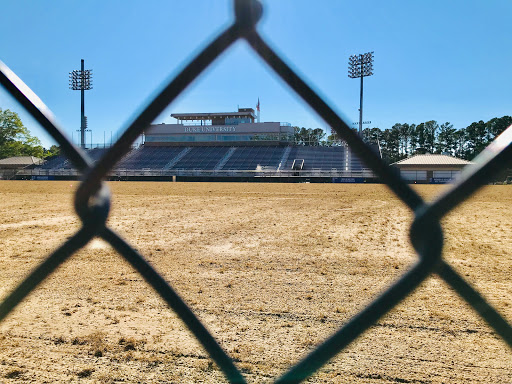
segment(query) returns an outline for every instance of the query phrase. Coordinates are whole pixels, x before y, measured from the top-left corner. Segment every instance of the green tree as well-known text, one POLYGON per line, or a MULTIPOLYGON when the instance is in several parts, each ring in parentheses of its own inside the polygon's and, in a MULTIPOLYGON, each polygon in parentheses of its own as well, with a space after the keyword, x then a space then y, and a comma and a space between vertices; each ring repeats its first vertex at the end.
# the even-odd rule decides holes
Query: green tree
POLYGON ((433 120, 424 123, 425 131, 425 147, 426 151, 430 153, 434 153, 435 149, 436 141, 437 134, 439 129, 439 126, 437 122, 433 120))
POLYGON ((410 152, 410 145, 411 141, 412 133, 411 133, 414 126, 414 124, 410 125, 407 123, 403 123, 405 124, 400 124, 399 130, 400 148, 401 146, 400 153, 405 157, 407 157, 410 152))
POLYGON ((387 129, 383 131, 380 140, 380 145, 381 149, 382 157, 385 162, 389 164, 397 161, 401 159, 399 152, 399 132, 396 128, 394 129, 387 129))
POLYGON ((465 155, 466 151, 466 132, 464 128, 455 131, 454 134, 455 148, 454 153, 455 157, 466 159, 465 155))
POLYGON ((486 124, 481 120, 478 122, 474 122, 468 126, 465 130, 466 134, 465 153, 464 158, 469 160, 474 158, 477 155, 486 147, 489 141, 488 133, 486 128, 486 124))
POLYGON ((372 128, 367 128, 363 129, 363 136, 365 140, 366 141, 372 144, 377 144, 380 140, 381 135, 382 137, 382 133, 380 129, 376 127, 372 128))
POLYGON ((402 152, 402 136, 401 138, 402 126, 404 126, 400 123, 396 123, 391 127, 392 135, 392 136, 397 138, 397 154, 401 154, 402 152))
POLYGON ((442 153, 446 152, 453 156, 455 153, 456 148, 456 144, 457 144, 455 135, 456 129, 453 128, 453 125, 448 122, 446 122, 440 125, 439 130, 437 137, 435 149, 435 153, 442 153))
POLYGON ((323 139, 325 136, 325 132, 320 128, 315 128, 315 129, 300 127, 294 127, 294 135, 295 143, 299 145, 310 146, 318 146, 324 144, 323 139))
POLYGON ((499 135, 512 124, 512 117, 510 116, 504 116, 500 118, 494 118, 490 120, 486 123, 486 128, 488 136, 489 139, 492 140, 499 135))
POLYGON ((46 158, 60 155, 60 147, 56 145, 52 145, 49 149, 44 149, 44 155, 43 153, 44 158, 46 158))
POLYGON ((15 156, 28 156, 43 157, 44 150, 38 138, 31 136, 29 131, 23 124, 18 114, 7 109, 5 110, 0 109, 0 158, 5 158, 15 156))
POLYGON ((412 153, 422 153, 426 151, 426 144, 427 140, 426 135, 425 123, 420 123, 414 127, 414 128, 413 132, 412 130, 411 145, 413 149, 412 153))

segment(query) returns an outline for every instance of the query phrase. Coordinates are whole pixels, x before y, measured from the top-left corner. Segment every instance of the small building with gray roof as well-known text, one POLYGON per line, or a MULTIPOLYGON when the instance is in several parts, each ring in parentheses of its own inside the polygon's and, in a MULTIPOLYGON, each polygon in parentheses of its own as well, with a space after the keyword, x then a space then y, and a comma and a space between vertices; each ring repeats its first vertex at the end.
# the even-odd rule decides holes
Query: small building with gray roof
POLYGON ((41 159, 33 156, 16 156, 14 157, 0 159, 0 179, 6 179, 10 178, 14 176, 18 170, 24 169, 38 165, 40 165, 45 161, 41 159))
POLYGON ((458 176, 461 172, 463 168, 473 163, 469 161, 457 158, 452 156, 441 154, 422 154, 415 155, 392 164, 395 167, 399 169, 402 178, 408 182, 423 183, 444 183, 449 182, 458 176))
POLYGON ((45 160, 32 156, 14 156, 16 157, 11 157, 3 159, 0 159, 0 169, 19 169, 24 168, 28 166, 34 165, 38 165, 42 164, 45 160))

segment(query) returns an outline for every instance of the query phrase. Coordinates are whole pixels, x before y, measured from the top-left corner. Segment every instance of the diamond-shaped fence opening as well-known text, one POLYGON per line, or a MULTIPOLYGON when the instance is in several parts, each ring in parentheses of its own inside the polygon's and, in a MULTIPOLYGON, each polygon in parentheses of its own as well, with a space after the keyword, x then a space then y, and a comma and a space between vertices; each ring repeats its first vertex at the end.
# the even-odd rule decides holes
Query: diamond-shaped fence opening
POLYGON ((301 382, 313 374, 407 296, 430 275, 436 274, 452 287, 494 330, 512 348, 512 327, 473 287, 442 258, 443 236, 440 220, 455 207, 466 199, 506 166, 512 158, 512 127, 510 127, 489 146, 475 161, 476 165, 466 171, 457 182, 431 203, 427 203, 378 157, 331 107, 284 62, 257 32, 256 25, 262 15, 262 5, 256 0, 234 0, 235 21, 202 50, 147 106, 126 129, 121 137, 94 166, 87 155, 68 141, 41 100, 5 65, 0 63, 0 82, 7 90, 57 142, 74 166, 85 175, 75 195, 75 209, 82 222, 82 227, 43 262, 0 303, 0 320, 4 319, 35 287, 78 250, 97 237, 109 243, 158 293, 182 320, 223 372, 231 383, 244 383, 244 377, 233 361, 174 290, 129 243, 106 225, 110 204, 110 193, 103 181, 114 166, 130 149, 131 145, 148 125, 198 76, 229 47, 239 39, 245 39, 249 45, 285 83, 322 117, 382 181, 414 212, 415 218, 410 230, 411 241, 418 254, 418 262, 392 285, 313 351, 276 381, 280 383, 301 382))

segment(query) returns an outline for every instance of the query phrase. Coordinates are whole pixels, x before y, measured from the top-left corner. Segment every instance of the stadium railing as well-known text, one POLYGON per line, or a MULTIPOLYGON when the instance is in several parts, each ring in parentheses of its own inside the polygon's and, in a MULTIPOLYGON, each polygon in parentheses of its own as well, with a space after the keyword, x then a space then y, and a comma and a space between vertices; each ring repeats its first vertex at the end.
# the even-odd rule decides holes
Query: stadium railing
MULTIPOLYGON (((302 170, 277 170, 273 167, 262 166, 260 170, 242 170, 228 169, 220 170, 198 169, 181 169, 179 168, 170 170, 145 168, 135 169, 116 169, 108 172, 106 176, 110 177, 123 176, 135 176, 143 173, 149 176, 165 177, 198 175, 206 177, 234 176, 239 177, 255 177, 264 175, 270 177, 307 177, 311 176, 361 178, 376 179, 375 175, 371 170, 351 171, 345 171, 334 169, 330 169, 324 170, 320 169, 302 170)), ((27 170, 20 170, 13 173, 16 177, 25 179, 37 176, 64 176, 76 177, 82 173, 74 169, 29 169, 27 170)))
POLYGON ((277 383, 297 383, 305 380, 372 326, 379 319, 410 294, 430 275, 436 274, 457 292, 494 330, 508 345, 512 348, 512 327, 472 286, 442 258, 443 234, 440 220, 502 170, 512 158, 512 126, 505 131, 474 160, 475 164, 465 169, 460 178, 432 202, 426 202, 395 172, 380 159, 377 155, 326 102, 269 47, 255 27, 262 16, 262 5, 256 0, 234 0, 234 21, 190 61, 188 65, 173 79, 164 88, 129 125, 121 136, 95 165, 84 151, 67 140, 46 106, 5 64, 0 63, 0 83, 55 139, 63 152, 83 176, 75 196, 75 209, 82 221, 82 227, 44 261, 0 303, 0 321, 4 319, 25 297, 72 255, 96 237, 100 237, 108 243, 133 266, 185 323, 231 383, 246 383, 240 370, 176 292, 128 242, 106 225, 110 206, 110 193, 104 181, 117 162, 131 149, 131 145, 165 108, 171 103, 213 62, 229 47, 240 39, 245 39, 251 47, 285 83, 323 118, 366 164, 413 212, 415 218, 410 229, 411 241, 418 255, 417 262, 377 298, 362 310, 313 351, 276 380, 277 383))

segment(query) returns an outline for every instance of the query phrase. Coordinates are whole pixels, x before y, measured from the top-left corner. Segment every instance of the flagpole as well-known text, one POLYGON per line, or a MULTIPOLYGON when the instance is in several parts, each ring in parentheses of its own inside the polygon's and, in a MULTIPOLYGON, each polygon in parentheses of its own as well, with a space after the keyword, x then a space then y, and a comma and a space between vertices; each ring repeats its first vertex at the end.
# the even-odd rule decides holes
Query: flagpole
POLYGON ((256 107, 257 109, 257 122, 260 123, 260 105, 259 96, 258 98, 258 102, 256 107))

